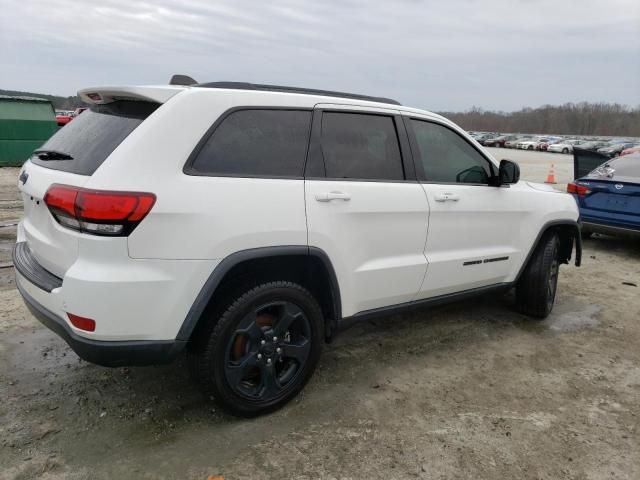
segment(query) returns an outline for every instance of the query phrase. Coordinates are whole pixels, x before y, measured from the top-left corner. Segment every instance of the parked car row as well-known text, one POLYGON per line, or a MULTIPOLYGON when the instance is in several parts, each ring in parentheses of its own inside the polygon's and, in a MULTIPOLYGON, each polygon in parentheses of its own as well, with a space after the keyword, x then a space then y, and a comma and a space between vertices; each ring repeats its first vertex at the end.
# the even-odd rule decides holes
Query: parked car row
POLYGON ((86 107, 80 107, 73 110, 56 110, 55 115, 56 113, 56 120, 59 127, 64 126, 70 122, 76 117, 86 110, 86 107))
POLYGON ((620 156, 626 151, 640 148, 640 141, 620 138, 613 139, 576 138, 557 136, 523 135, 480 132, 469 132, 471 136, 483 146, 521 149, 528 150, 546 151, 565 154, 572 154, 575 146, 585 150, 596 151, 605 155, 610 158, 620 156))

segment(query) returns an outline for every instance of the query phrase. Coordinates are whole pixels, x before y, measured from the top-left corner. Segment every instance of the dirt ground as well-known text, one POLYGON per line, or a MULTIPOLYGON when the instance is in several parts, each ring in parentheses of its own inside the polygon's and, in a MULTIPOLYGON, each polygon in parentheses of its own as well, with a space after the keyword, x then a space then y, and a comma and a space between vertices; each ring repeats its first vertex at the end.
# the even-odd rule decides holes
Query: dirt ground
MULTIPOLYGON (((640 479, 640 242, 601 237, 585 241, 584 267, 562 267, 558 295, 553 315, 539 323, 515 313, 512 296, 484 298, 425 311, 361 323, 344 332, 324 350, 319 369, 302 394, 281 411, 250 421, 227 416, 200 395, 187 376, 184 359, 164 367, 106 369, 83 362, 55 335, 30 316, 14 287, 9 254, 21 208, 16 191, 17 169, 0 169, 0 226, 0 249, 0 411, 0 479, 207 479, 209 475, 224 475, 225 479, 575 479, 640 479)), ((545 173, 547 155, 523 167, 524 178, 531 172, 545 173)))

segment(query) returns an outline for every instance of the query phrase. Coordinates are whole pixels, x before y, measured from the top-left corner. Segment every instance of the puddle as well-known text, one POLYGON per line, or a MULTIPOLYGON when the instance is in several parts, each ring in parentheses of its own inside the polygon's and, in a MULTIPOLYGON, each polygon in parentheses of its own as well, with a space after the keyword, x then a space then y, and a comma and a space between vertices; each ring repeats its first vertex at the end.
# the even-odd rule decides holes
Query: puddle
POLYGON ((544 321, 540 324, 551 330, 563 332, 568 331, 573 331, 585 328, 591 328, 597 326, 600 322, 597 316, 603 308, 599 305, 595 304, 585 305, 578 305, 573 302, 568 302, 563 305, 557 305, 552 314, 544 321))

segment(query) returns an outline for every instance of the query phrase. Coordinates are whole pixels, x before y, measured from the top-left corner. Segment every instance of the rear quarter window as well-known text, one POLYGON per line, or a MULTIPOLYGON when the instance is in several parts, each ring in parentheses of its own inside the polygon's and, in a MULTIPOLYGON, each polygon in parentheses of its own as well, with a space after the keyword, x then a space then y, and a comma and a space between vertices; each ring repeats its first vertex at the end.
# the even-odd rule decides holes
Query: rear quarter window
POLYGON ((47 155, 34 154, 31 159, 33 163, 48 168, 81 175, 92 175, 125 138, 134 130, 154 111, 160 106, 156 103, 139 101, 118 101, 103 105, 94 105, 76 117, 68 124, 63 127, 36 151, 54 151, 69 155, 71 159, 62 160, 56 159, 47 159, 47 155))
POLYGON ((214 176, 230 176, 302 177, 310 129, 311 111, 276 109, 242 109, 230 113, 215 127, 213 132, 194 153, 195 157, 190 166, 185 169, 187 174, 214 176))

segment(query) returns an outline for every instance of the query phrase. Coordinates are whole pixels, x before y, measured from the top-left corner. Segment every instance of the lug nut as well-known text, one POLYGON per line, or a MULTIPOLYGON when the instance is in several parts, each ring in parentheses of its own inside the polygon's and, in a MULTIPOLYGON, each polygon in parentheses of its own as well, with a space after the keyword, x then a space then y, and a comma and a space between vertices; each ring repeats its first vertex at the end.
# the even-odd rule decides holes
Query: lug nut
POLYGON ((280 354, 282 350, 280 349, 282 348, 277 348, 276 351, 279 355, 280 354))
POLYGON ((276 336, 273 337, 273 342, 276 342, 278 340, 276 336))
POLYGON ((257 355, 257 359, 261 359, 262 358, 262 354, 258 353, 257 355))
POLYGON ((268 365, 269 364, 271 364, 271 360, 269 357, 267 360, 268 365))
POLYGON ((261 345, 265 345, 266 343, 267 342, 263 339, 262 341, 261 339, 261 345))

